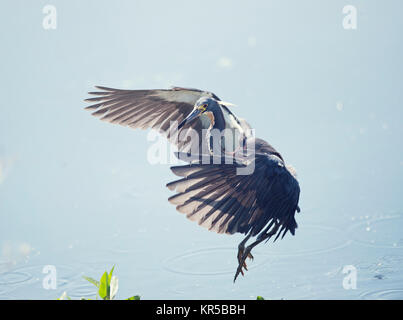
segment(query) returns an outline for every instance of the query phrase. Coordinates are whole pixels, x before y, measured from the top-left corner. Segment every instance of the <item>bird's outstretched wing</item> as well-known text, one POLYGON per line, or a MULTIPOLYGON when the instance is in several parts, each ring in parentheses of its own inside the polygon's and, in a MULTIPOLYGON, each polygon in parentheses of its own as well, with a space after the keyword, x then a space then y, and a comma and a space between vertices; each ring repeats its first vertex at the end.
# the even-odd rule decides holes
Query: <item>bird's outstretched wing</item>
POLYGON ((272 227, 276 226, 276 240, 281 234, 282 238, 289 230, 293 235, 297 226, 294 216, 299 209, 298 205, 300 189, 297 180, 285 166, 282 160, 276 156, 265 154, 256 154, 254 160, 255 169, 251 175, 237 175, 237 169, 246 166, 242 161, 235 161, 231 164, 225 164, 225 159, 221 160, 221 164, 203 164, 199 162, 181 166, 175 166, 170 169, 182 179, 167 184, 168 189, 177 190, 177 194, 169 198, 170 202, 177 205, 177 210, 185 214, 191 220, 197 221, 200 225, 216 232, 232 234, 237 232, 246 234, 250 231, 252 236, 261 235, 270 232, 272 227))
MULTIPOLYGON (((147 90, 123 90, 96 86, 100 91, 88 93, 96 96, 85 100, 88 102, 95 103, 85 108, 94 111, 92 114, 98 117, 102 120, 134 128, 139 128, 143 129, 152 128, 164 134, 170 140, 170 128, 171 122, 176 121, 179 123, 191 112, 197 100, 204 96, 212 97, 217 100, 221 100, 216 95, 210 92, 195 89, 176 87, 169 89, 147 90)), ((199 147, 203 136, 200 131, 205 128, 207 122, 203 122, 203 118, 201 117, 189 125, 185 125, 179 134, 183 131, 187 131, 190 127, 199 133, 199 147)), ((170 141, 178 145, 179 150, 188 151, 190 139, 186 141, 170 141)), ((186 137, 186 133, 182 136, 186 137)))

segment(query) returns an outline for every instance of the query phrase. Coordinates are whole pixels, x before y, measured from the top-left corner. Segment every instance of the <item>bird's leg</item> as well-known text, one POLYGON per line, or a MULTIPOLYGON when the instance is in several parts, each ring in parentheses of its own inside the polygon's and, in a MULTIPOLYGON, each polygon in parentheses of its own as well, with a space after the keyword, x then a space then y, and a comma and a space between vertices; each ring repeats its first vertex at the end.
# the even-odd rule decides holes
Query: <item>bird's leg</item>
MULTIPOLYGON (((242 268, 245 267, 246 272, 247 270, 245 261, 248 257, 252 259, 253 259, 253 257, 251 253, 251 251, 255 246, 269 238, 275 234, 278 230, 280 226, 280 224, 276 223, 276 224, 271 230, 271 231, 265 234, 259 239, 254 242, 245 248, 243 246, 242 251, 243 251, 241 258, 239 258, 239 251, 238 254, 238 260, 239 264, 234 277, 234 282, 235 282, 240 272, 243 276, 244 274, 242 268)), ((247 242, 245 241, 245 240, 241 242, 239 246, 241 246, 242 242, 244 242, 243 245, 247 242)), ((247 236, 246 240, 249 238, 247 236)))
MULTIPOLYGON (((237 256, 239 265, 241 263, 241 259, 244 253, 245 245, 249 238, 250 238, 251 234, 250 232, 241 243, 239 243, 238 248, 238 252, 237 256)), ((247 271, 247 266, 245 260, 242 264, 243 268, 247 271)), ((253 259, 253 257, 254 256, 250 255, 249 259, 253 259)), ((243 276, 244 274, 242 268, 241 267, 241 272, 243 276)))
POLYGON ((243 276, 244 274, 242 268, 245 268, 246 272, 248 270, 246 266, 245 260, 249 257, 251 259, 253 259, 253 257, 251 253, 251 251, 253 248, 255 246, 266 239, 267 239, 266 235, 261 239, 257 240, 250 245, 245 248, 243 248, 243 252, 241 257, 239 257, 239 252, 238 254, 238 258, 239 264, 234 277, 234 284, 240 272, 243 276))

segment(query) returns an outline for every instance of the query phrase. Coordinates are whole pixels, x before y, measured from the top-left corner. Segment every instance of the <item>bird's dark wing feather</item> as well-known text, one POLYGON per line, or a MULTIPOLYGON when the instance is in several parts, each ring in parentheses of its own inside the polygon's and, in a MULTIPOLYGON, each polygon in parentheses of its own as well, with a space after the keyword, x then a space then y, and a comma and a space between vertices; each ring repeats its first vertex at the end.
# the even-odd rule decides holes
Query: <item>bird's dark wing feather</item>
POLYGON ((289 230, 293 235, 297 226, 294 216, 295 211, 299 211, 298 204, 300 191, 298 182, 291 172, 285 167, 283 161, 277 157, 264 154, 255 154, 255 171, 249 175, 237 175, 237 169, 246 165, 240 161, 236 161, 232 164, 226 164, 223 158, 221 164, 203 164, 199 162, 170 168, 177 175, 184 178, 170 183, 166 186, 179 193, 169 198, 170 202, 177 205, 177 210, 185 214, 189 219, 197 221, 200 225, 216 232, 232 234, 237 232, 246 234, 251 231, 252 236, 268 233, 275 224, 280 224, 276 237, 284 235, 289 230))
MULTIPOLYGON (((88 92, 96 97, 86 99, 87 102, 95 103, 85 108, 94 111, 92 114, 101 118, 102 120, 134 128, 139 128, 143 129, 152 128, 164 134, 169 139, 171 135, 170 128, 171 122, 176 121, 179 123, 191 112, 197 100, 205 95, 220 100, 217 96, 210 92, 194 89, 175 87, 168 90, 163 89, 157 90, 125 90, 109 88, 97 86, 100 91, 96 92, 88 92)), ((180 135, 191 127, 199 133, 199 138, 203 139, 201 132, 203 124, 200 118, 192 123, 184 126, 179 133, 180 135)), ((188 141, 170 141, 178 145, 179 150, 186 151, 189 146, 188 141)))

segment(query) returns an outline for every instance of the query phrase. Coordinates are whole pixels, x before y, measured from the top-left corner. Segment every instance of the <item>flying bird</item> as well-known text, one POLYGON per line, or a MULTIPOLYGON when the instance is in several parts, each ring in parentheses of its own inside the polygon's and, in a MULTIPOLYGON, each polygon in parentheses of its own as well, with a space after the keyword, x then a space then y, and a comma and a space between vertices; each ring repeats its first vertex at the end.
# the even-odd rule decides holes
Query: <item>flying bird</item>
POLYGON ((188 164, 171 167, 172 172, 181 178, 166 185, 169 189, 178 192, 167 200, 176 205, 176 209, 190 219, 215 232, 229 234, 240 233, 246 236, 239 245, 237 256, 238 264, 233 281, 247 269, 246 258, 253 259, 251 251, 256 245, 273 237, 274 241, 285 236, 288 231, 294 236, 297 225, 294 214, 300 211, 299 204, 300 189, 295 170, 285 162, 281 154, 265 141, 254 137, 249 124, 231 111, 231 104, 223 101, 214 93, 197 89, 176 87, 169 89, 147 90, 123 90, 96 86, 99 91, 88 93, 96 96, 85 100, 93 104, 85 108, 93 111, 93 115, 105 121, 130 127, 144 129, 151 128, 157 130, 168 138, 178 149, 177 156, 188 164), (239 174, 240 170, 252 168, 247 174, 239 174), (218 142, 214 135, 217 131, 226 133, 219 135, 218 142), (253 243, 246 245, 249 240, 253 243))

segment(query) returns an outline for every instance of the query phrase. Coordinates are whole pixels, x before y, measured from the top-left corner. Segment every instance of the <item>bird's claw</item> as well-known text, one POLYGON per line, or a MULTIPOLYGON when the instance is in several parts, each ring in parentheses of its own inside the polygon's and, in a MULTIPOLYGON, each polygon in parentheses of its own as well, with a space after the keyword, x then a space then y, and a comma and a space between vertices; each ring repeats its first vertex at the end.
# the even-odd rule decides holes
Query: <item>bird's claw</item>
POLYGON ((236 271, 234 278, 234 284, 240 273, 243 277, 244 275, 244 270, 242 269, 245 269, 245 271, 249 271, 248 270, 246 262, 246 258, 253 260, 254 257, 253 256, 247 248, 245 253, 244 250, 239 250, 238 255, 238 262, 239 264, 236 271))

